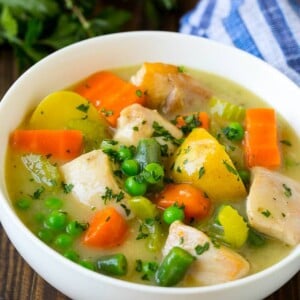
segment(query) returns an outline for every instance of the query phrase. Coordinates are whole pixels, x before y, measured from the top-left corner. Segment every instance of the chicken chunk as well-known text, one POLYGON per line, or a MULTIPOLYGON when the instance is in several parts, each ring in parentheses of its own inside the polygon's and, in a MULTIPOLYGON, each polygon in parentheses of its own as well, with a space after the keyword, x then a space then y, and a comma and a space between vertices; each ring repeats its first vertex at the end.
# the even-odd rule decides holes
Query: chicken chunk
POLYGON ((300 184, 292 179, 273 171, 260 167, 256 167, 252 169, 252 182, 247 200, 247 213, 250 225, 259 231, 265 234, 278 239, 289 245, 297 245, 300 241, 300 184))
POLYGON ((128 207, 127 203, 128 195, 120 189, 114 177, 110 162, 108 156, 100 150, 95 150, 88 153, 84 154, 73 160, 61 166, 60 169, 66 184, 72 184, 73 186, 71 193, 74 199, 92 208, 101 209, 107 205, 114 206, 123 216, 127 218, 131 217, 131 212, 125 208, 128 207))
POLYGON ((140 70, 130 79, 132 83, 140 87, 147 92, 147 106, 157 109, 162 112, 168 114, 173 114, 173 115, 187 111, 193 103, 206 103, 212 94, 208 89, 201 85, 199 81, 194 79, 190 76, 182 72, 180 67, 172 65, 160 63, 144 63, 140 70))
POLYGON ((201 231, 177 221, 176 221, 170 225, 169 234, 162 252, 164 256, 175 246, 179 246, 197 258, 189 270, 187 276, 191 278, 193 282, 195 282, 200 285, 211 285, 231 281, 247 275, 250 267, 248 261, 232 250, 224 246, 215 247, 209 237, 201 231), (198 256, 196 250, 199 246, 205 249, 203 253, 198 256))
MULTIPOLYGON (((133 104, 122 110, 121 114, 118 120, 117 127, 114 137, 114 139, 125 145, 137 145, 140 139, 144 138, 148 138, 152 136, 155 130, 155 124, 159 126, 170 133, 170 135, 176 139, 180 139, 183 135, 181 131, 174 125, 160 115, 156 110, 152 110, 142 106, 138 104, 133 104)), ((161 144, 165 144, 168 142, 163 138, 158 138, 157 141, 161 144)), ((169 147, 172 148, 172 143, 168 143, 169 147)))

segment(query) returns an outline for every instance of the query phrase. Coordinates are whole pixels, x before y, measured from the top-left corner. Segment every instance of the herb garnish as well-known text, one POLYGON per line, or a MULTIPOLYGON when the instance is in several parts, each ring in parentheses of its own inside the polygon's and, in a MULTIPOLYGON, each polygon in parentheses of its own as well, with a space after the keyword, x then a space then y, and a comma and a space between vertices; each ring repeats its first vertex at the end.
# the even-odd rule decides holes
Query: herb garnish
POLYGON ((271 212, 267 209, 261 212, 261 214, 263 214, 266 218, 267 216, 267 218, 271 216, 271 212))
POLYGON ((115 113, 111 110, 108 110, 104 108, 101 109, 101 114, 102 112, 104 116, 107 117, 111 116, 115 113))
POLYGON ((43 186, 34 191, 33 195, 31 196, 32 198, 38 200, 36 199, 40 199, 41 194, 45 191, 45 189, 43 186))
POLYGON ((105 187, 105 194, 101 196, 102 200, 103 198, 104 204, 107 204, 107 201, 112 200, 116 200, 116 202, 120 202, 124 197, 125 195, 123 191, 118 192, 120 193, 114 194, 112 189, 108 187, 105 187))
POLYGON ((205 173, 205 169, 203 165, 199 170, 198 179, 200 179, 205 173))
POLYGON ((284 195, 289 198, 290 197, 292 196, 292 192, 291 188, 286 185, 287 184, 282 184, 282 185, 284 189, 284 195))
POLYGON ((76 107, 76 109, 85 113, 87 113, 89 109, 90 105, 88 104, 80 104, 80 105, 76 107))
POLYGON ((197 255, 201 255, 202 254, 206 251, 208 251, 210 246, 209 242, 206 242, 202 245, 198 245, 195 247, 195 251, 197 255))
POLYGON ((66 194, 70 193, 74 187, 74 185, 72 183, 68 184, 67 184, 63 182, 61 183, 63 190, 63 192, 66 194))
POLYGON ((142 97, 143 93, 139 88, 137 91, 136 89, 136 94, 138 97, 142 97))
POLYGON ((280 140, 280 143, 285 145, 288 146, 292 146, 291 142, 288 140, 280 140))
POLYGON ((233 174, 238 176, 239 179, 239 175, 237 171, 229 164, 228 164, 226 160, 223 160, 223 163, 228 171, 233 174))
POLYGON ((163 140, 168 141, 169 141, 173 144, 177 146, 179 146, 183 141, 183 139, 178 139, 171 135, 169 131, 167 130, 157 122, 155 120, 152 125, 152 127, 154 130, 153 134, 151 135, 154 137, 163 137, 163 140))

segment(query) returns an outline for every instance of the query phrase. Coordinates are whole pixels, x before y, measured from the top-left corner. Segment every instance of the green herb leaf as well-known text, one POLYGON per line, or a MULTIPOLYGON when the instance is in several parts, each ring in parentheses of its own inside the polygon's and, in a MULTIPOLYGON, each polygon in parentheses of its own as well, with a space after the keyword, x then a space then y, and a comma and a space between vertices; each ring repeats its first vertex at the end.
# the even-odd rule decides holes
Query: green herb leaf
POLYGON ((292 196, 292 192, 291 188, 286 185, 287 184, 282 184, 282 185, 284 189, 284 195, 289 198, 290 197, 292 196))
POLYGON ((195 247, 195 251, 197 255, 201 255, 205 252, 209 250, 210 245, 209 242, 207 242, 202 245, 198 245, 195 247))

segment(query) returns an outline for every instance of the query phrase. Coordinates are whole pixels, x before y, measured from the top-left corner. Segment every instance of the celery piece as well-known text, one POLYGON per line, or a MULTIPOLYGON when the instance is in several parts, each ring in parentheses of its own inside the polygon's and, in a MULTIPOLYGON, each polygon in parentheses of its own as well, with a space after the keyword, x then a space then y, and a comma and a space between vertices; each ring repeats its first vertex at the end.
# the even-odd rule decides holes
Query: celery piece
POLYGON ((236 209, 229 205, 223 205, 220 209, 217 216, 217 222, 222 226, 224 231, 223 240, 230 245, 235 248, 239 248, 243 246, 246 241, 248 237, 248 233, 249 229, 247 224, 239 213, 236 209))
POLYGON ((68 122, 68 126, 66 126, 70 129, 74 129, 79 130, 83 133, 84 138, 84 142, 85 152, 88 152, 100 148, 101 142, 105 139, 109 138, 108 127, 104 122, 86 119, 73 119, 68 122))
POLYGON ((235 121, 242 122, 245 116, 245 108, 239 105, 234 104, 229 102, 225 100, 214 97, 212 97, 209 102, 210 111, 212 115, 216 115, 229 121, 235 121))
POLYGON ((60 179, 60 174, 57 167, 50 163, 50 161, 45 157, 41 155, 33 154, 22 155, 21 159, 23 163, 26 168, 30 173, 33 178, 37 183, 42 184, 48 187, 55 187, 60 182, 61 178, 60 179))

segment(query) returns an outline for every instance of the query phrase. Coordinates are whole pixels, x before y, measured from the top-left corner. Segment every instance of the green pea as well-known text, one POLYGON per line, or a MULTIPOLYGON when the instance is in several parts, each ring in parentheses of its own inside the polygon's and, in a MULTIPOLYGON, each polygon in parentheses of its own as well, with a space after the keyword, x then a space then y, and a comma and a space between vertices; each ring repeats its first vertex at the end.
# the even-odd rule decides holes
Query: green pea
POLYGON ((61 208, 63 205, 63 203, 61 199, 55 197, 51 197, 46 199, 44 204, 45 204, 46 207, 53 210, 56 209, 56 210, 61 208))
POLYGON ((142 196, 135 196, 137 197, 133 197, 128 200, 130 208, 137 217, 143 220, 147 218, 154 218, 157 212, 156 206, 147 198, 142 196))
POLYGON ((145 194, 147 190, 147 184, 141 180, 141 178, 137 176, 130 176, 132 177, 128 177, 125 182, 125 189, 130 195, 135 196, 140 196, 145 194))
POLYGON ((159 182, 163 178, 164 174, 164 170, 162 166, 160 164, 156 163, 148 163, 144 168, 142 175, 146 181, 147 182, 151 184, 154 184, 159 182))
POLYGON ((136 160, 132 159, 127 159, 122 163, 121 168, 124 173, 129 176, 133 176, 138 174, 139 172, 139 164, 136 160))
POLYGON ((27 198, 22 198, 18 200, 17 200, 16 204, 17 208, 21 209, 22 210, 28 210, 26 209, 30 208, 31 204, 32 204, 32 200, 27 198))
POLYGON ((53 240, 54 236, 53 232, 51 230, 44 228, 40 230, 39 230, 37 234, 38 237, 43 241, 48 244, 49 243, 53 240))
POLYGON ((58 248, 65 249, 71 246, 73 242, 73 238, 69 235, 65 233, 62 233, 57 236, 54 242, 54 243, 58 248))
POLYGON ((164 219, 165 223, 170 224, 177 220, 181 221, 184 220, 185 217, 184 210, 176 205, 172 205, 165 209, 163 215, 163 221, 164 219))
POLYGON ((223 132, 227 138, 227 139, 235 141, 240 141, 243 139, 244 135, 244 130, 241 124, 237 122, 233 122, 228 125, 228 126, 223 129, 223 132))
POLYGON ((79 236, 83 231, 87 229, 87 224, 79 223, 79 222, 75 220, 68 223, 66 227, 66 232, 70 235, 74 237, 79 236))
POLYGON ((68 250, 63 254, 64 256, 65 257, 74 262, 78 262, 80 258, 79 254, 76 251, 72 250, 68 250))
POLYGON ((120 146, 119 150, 118 151, 118 158, 122 161, 130 159, 133 157, 133 153, 132 153, 131 149, 125 146, 120 146))
POLYGON ((53 211, 47 216, 46 217, 44 223, 45 227, 48 228, 55 230, 62 230, 65 228, 67 220, 67 216, 66 213, 59 211, 53 211))
POLYGON ((34 220, 39 223, 42 223, 45 219, 45 214, 41 212, 37 212, 34 216, 34 220))
POLYGON ((96 268, 95 264, 92 262, 88 260, 83 260, 79 261, 79 264, 84 267, 86 268, 94 271, 96 268))

